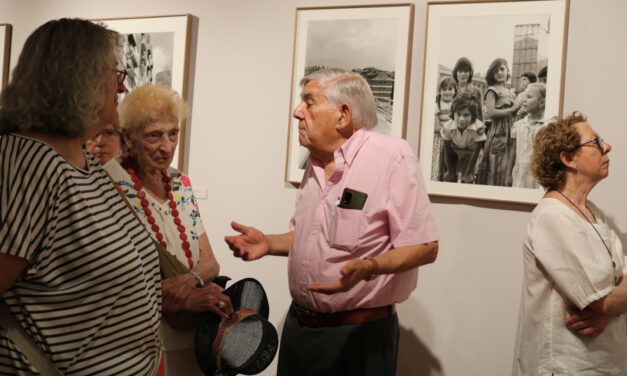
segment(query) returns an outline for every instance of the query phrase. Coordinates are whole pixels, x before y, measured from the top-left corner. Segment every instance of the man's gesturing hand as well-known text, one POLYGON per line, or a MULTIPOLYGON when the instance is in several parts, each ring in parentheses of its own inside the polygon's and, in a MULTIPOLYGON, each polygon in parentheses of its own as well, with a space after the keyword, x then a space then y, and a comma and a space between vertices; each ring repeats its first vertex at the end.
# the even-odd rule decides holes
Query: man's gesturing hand
POLYGON ((327 294, 332 294, 347 291, 353 287, 359 282, 363 280, 372 273, 372 263, 366 260, 356 259, 348 262, 341 268, 341 278, 334 283, 331 284, 313 283, 306 288, 311 291, 327 294))
POLYGON ((225 236, 225 241, 233 252, 234 256, 239 257, 246 261, 256 260, 268 254, 270 249, 268 241, 264 234, 255 228, 242 225, 236 222, 231 222, 231 225, 234 230, 240 232, 240 235, 230 236, 225 236))

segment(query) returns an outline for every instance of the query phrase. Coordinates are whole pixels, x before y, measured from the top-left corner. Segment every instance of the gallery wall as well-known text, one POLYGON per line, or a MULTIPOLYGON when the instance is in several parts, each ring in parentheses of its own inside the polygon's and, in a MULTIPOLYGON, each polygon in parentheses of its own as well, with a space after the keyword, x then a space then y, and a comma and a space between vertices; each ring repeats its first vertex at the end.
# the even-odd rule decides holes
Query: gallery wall
MULTIPOLYGON (((233 257, 223 241, 224 235, 231 233, 230 220, 256 226, 269 233, 286 232, 297 189, 284 182, 284 175, 289 107, 295 7, 366 4, 362 1, 213 0, 57 1, 34 0, 20 1, 0 0, 0 22, 13 24, 12 67, 16 61, 26 37, 39 25, 50 19, 62 17, 104 18, 192 13, 197 19, 196 47, 190 86, 192 114, 188 122, 189 148, 187 166, 194 187, 207 189, 208 198, 200 201, 202 218, 223 273, 237 279, 250 276, 259 279, 267 290, 271 305, 271 320, 280 330, 290 301, 287 282, 285 258, 269 258, 247 263, 233 257)), ((402 331, 398 375, 506 375, 510 373, 522 278, 521 240, 532 206, 453 198, 431 197, 433 211, 441 234, 440 251, 436 262, 420 269, 418 287, 408 300, 398 307, 402 331)), ((624 242, 627 238, 627 202, 623 193, 626 182, 627 136, 625 118, 622 112, 626 102, 627 72, 625 43, 627 3, 622 0, 571 0, 565 81, 564 110, 570 112, 576 109, 587 113, 591 124, 613 147, 610 177, 596 187, 591 196, 594 202, 609 213, 624 242)), ((426 14, 426 1, 416 1, 407 132, 407 138, 415 149, 418 143, 426 14)), ((276 369, 276 361, 262 374, 273 375, 276 369)), ((385 0, 376 3, 393 3, 385 0)))

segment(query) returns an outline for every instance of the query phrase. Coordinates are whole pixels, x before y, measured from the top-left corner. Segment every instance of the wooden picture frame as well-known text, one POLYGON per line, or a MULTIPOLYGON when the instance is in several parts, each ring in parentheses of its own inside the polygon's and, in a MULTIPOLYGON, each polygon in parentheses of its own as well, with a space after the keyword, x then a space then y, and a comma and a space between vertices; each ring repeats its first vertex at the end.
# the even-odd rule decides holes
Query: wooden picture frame
POLYGON ((0 24, 0 87, 0 91, 7 85, 9 80, 10 66, 11 45, 12 31, 12 25, 8 24, 0 24))
POLYGON ((285 181, 300 184, 308 158, 308 150, 300 145, 298 139, 298 120, 292 118, 292 111, 300 100, 300 80, 308 74, 323 68, 341 68, 360 73, 368 82, 374 93, 379 123, 373 130, 398 137, 405 137, 412 44, 414 4, 402 4, 297 8, 295 14, 295 29, 291 95, 290 102, 285 181))
MULTIPOLYGON (((187 101, 189 82, 190 48, 192 21, 192 15, 188 14, 180 15, 172 15, 120 18, 102 19, 94 20, 102 23, 107 27, 120 33, 123 37, 122 59, 121 63, 128 73, 125 83, 128 92, 146 83, 162 84, 169 86, 180 94, 187 101)), ((185 143, 187 131, 186 127, 192 114, 188 114, 187 119, 180 127, 179 142, 173 158, 173 166, 184 171, 184 162, 188 147, 185 143)), ((121 94, 120 101, 124 98, 121 94)))
MULTIPOLYGON (((429 2, 427 6, 426 34, 419 147, 419 157, 429 194, 434 195, 536 204, 544 192, 532 177, 529 168, 530 143, 538 129, 549 119, 562 113, 569 4, 569 0, 429 2), (538 121, 528 118, 526 123, 516 121, 524 120, 527 92, 516 93, 513 89, 523 89, 521 74, 534 73, 545 89, 543 118, 538 121), (460 121, 454 119, 453 108, 460 109, 471 96, 478 107, 477 118, 481 124, 469 121, 470 127, 462 119, 462 111, 458 111, 460 121), (509 78, 497 76, 495 68, 505 64, 509 78), (494 109, 508 109, 509 116, 497 115, 494 109), (447 91, 455 88, 455 99, 451 99, 447 91), (471 67, 468 75, 468 61, 471 67)), ((536 84, 534 94, 540 90, 536 84)))

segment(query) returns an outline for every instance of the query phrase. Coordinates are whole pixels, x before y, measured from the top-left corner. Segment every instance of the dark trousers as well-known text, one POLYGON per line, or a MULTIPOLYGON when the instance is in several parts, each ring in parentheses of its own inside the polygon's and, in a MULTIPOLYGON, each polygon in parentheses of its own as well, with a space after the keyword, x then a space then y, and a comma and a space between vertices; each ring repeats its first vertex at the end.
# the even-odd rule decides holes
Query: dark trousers
POLYGON ((290 307, 284 326, 281 339, 278 364, 278 376, 312 376, 316 375, 331 376, 395 376, 398 350, 399 326, 397 313, 389 318, 365 323, 328 327, 310 328, 300 324, 292 307, 290 307))

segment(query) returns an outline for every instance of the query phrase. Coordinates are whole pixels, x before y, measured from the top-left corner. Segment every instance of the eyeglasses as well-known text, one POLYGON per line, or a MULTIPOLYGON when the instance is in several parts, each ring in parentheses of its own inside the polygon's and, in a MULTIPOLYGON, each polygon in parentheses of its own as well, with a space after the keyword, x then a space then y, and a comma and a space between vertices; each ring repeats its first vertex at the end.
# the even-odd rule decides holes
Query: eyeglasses
POLYGON ((117 75, 117 81, 118 85, 121 85, 124 81, 127 75, 127 70, 125 69, 120 70, 116 69, 112 69, 117 75))
POLYGON ((109 141, 113 139, 117 134, 118 136, 118 132, 114 130, 107 129, 105 130, 100 132, 95 135, 91 138, 89 140, 96 142, 99 137, 103 137, 103 140, 107 140, 109 141))
POLYGON ((594 143, 597 145, 592 145, 598 147, 599 150, 604 151, 603 145, 605 141, 599 136, 595 138, 580 144, 580 145, 577 146, 577 148, 590 144, 594 143))

